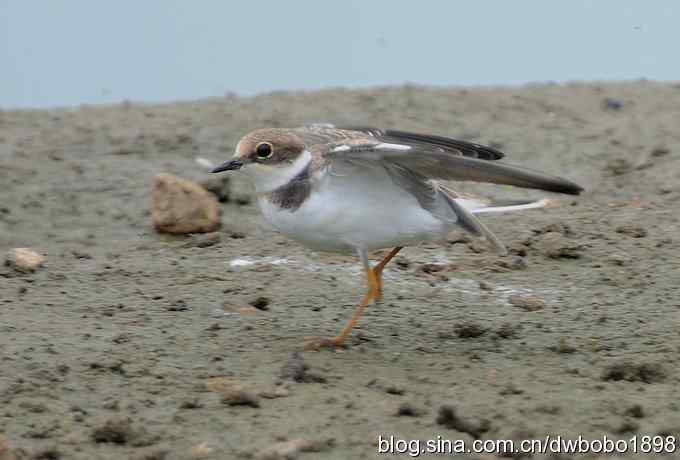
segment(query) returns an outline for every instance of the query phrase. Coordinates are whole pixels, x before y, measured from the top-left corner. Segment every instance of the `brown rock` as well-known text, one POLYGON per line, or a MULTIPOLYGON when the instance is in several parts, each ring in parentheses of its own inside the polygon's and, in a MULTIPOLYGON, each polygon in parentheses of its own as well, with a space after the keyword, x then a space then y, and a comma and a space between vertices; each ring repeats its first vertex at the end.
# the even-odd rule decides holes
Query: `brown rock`
POLYGON ((247 406, 255 408, 260 407, 259 398, 257 394, 249 389, 247 385, 241 382, 231 380, 221 377, 216 377, 208 380, 206 383, 207 388, 211 391, 217 392, 221 395, 223 403, 232 406, 247 406))
POLYGON ((286 386, 278 385, 271 389, 267 389, 260 391, 258 395, 262 398, 267 399, 274 399, 286 397, 290 396, 290 390, 286 386))
POLYGON ((544 255, 551 258, 580 258, 581 256, 582 247, 579 243, 569 239, 562 234, 554 231, 549 231, 541 236, 540 239, 536 245, 537 249, 544 255))
POLYGON ((656 146, 651 152, 651 156, 654 157, 658 157, 666 155, 670 153, 670 149, 664 146, 656 146))
POLYGON ((480 290, 488 291, 492 291, 494 290, 494 286, 490 283, 486 281, 483 280, 479 282, 479 286, 480 290))
POLYGON ((624 361, 612 364, 605 368, 601 378, 604 381, 620 381, 652 383, 656 383, 663 382, 667 377, 667 373, 663 366, 659 363, 635 363, 624 361))
POLYGON ((300 453, 307 452, 320 452, 325 451, 332 447, 335 443, 333 439, 329 439, 316 441, 310 441, 297 438, 291 440, 278 442, 256 453, 254 458, 258 460, 290 460, 298 457, 300 453))
POLYGON ((463 418, 458 415, 455 408, 449 405, 444 405, 440 407, 436 422, 438 424, 454 430, 469 434, 471 436, 475 439, 479 439, 482 435, 490 430, 491 424, 488 419, 480 419, 478 420, 463 418))
POLYGON ((220 209, 219 204, 215 196, 193 182, 168 174, 159 174, 154 179, 152 198, 152 218, 155 229, 159 232, 177 234, 200 233, 212 232, 220 226, 220 209))
POLYGON ((633 164, 629 160, 622 158, 616 158, 607 162, 604 169, 612 176, 620 176, 628 173, 633 170, 633 164))
POLYGON ((542 299, 536 296, 515 294, 509 297, 509 301, 511 305, 521 308, 527 311, 535 311, 543 309, 546 305, 546 302, 542 299))
POLYGON ((6 265, 13 268, 18 272, 27 273, 34 272, 44 264, 45 257, 42 255, 29 248, 12 248, 7 254, 5 262, 6 265))
POLYGON ((150 445, 156 442, 156 437, 149 434, 144 426, 140 424, 134 424, 129 417, 113 417, 103 421, 103 423, 97 425, 92 432, 91 437, 94 442, 99 443, 109 443, 123 445, 127 444, 136 447, 141 447, 150 445))
POLYGON ((475 338, 479 337, 483 335, 487 332, 487 328, 477 323, 472 322, 469 322, 456 325, 455 330, 459 338, 475 338))
POLYGON ((191 448, 191 457, 197 459, 207 458, 213 454, 214 448, 210 447, 205 441, 196 445, 191 448))
POLYGON ((616 230, 617 233, 624 234, 634 238, 641 238, 646 237, 648 233, 646 229, 640 225, 636 224, 625 224, 617 227, 616 230))

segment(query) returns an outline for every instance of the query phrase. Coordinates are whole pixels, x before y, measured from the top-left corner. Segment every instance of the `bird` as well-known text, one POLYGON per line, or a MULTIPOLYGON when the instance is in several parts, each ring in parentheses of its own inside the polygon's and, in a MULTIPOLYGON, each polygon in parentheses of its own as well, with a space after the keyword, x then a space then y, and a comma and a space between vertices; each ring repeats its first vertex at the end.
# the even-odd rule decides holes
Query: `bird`
POLYGON ((404 247, 426 242, 444 241, 450 232, 460 229, 487 240, 498 253, 507 254, 505 246, 476 215, 485 213, 508 212, 543 207, 549 200, 495 203, 453 188, 448 181, 492 183, 573 195, 579 194, 585 189, 569 180, 501 162, 505 154, 492 147, 442 136, 405 131, 356 126, 340 127, 323 122, 296 128, 259 128, 245 135, 238 143, 233 157, 209 172, 242 171, 252 181, 262 215, 274 228, 289 238, 317 251, 356 254, 361 262, 368 287, 347 325, 333 338, 317 337, 306 340, 305 349, 342 349, 368 306, 383 299, 383 269, 404 247), (392 248, 378 264, 370 266, 369 251, 392 248))

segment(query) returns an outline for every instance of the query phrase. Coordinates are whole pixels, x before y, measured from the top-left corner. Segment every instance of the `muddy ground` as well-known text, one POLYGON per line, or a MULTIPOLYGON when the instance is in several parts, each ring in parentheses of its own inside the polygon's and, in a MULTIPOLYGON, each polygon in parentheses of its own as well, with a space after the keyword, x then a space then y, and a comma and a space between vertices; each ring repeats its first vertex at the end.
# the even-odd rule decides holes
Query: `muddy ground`
MULTIPOLYGON (((680 236, 680 85, 643 82, 620 84, 542 85, 503 89, 436 89, 416 87, 275 94, 164 105, 125 104, 71 109, 0 112, 0 249, 30 247, 47 254, 47 265, 31 275, 0 267, 0 444, 7 443, 6 458, 81 459, 287 458, 332 459, 376 458, 378 435, 415 439, 522 439, 552 436, 627 439, 636 435, 680 434, 679 370, 680 334, 680 236), (309 251, 265 227, 243 181, 231 179, 218 236, 167 237, 156 233, 150 223, 150 194, 153 175, 164 171, 200 182, 210 178, 195 157, 218 162, 230 156, 237 139, 249 130, 265 126, 293 126, 317 121, 390 127, 443 134, 493 145, 506 152, 509 161, 567 177, 588 189, 581 197, 554 197, 559 205, 515 215, 486 216, 484 220, 511 249, 509 256, 494 255, 484 244, 455 233, 446 244, 407 248, 386 272, 385 303, 370 308, 347 350, 297 353, 305 337, 334 335, 348 319, 365 286, 357 260, 309 251)), ((483 188, 499 199, 542 195, 506 187, 483 188)))

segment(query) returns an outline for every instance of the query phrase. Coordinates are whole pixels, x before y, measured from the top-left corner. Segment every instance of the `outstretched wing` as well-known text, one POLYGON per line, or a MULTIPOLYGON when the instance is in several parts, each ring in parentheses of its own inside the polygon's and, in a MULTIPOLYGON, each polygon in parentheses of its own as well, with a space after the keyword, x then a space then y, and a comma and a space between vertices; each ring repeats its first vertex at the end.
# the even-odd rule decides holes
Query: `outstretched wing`
POLYGON ((385 143, 393 143, 417 147, 421 147, 450 154, 487 160, 497 160, 503 158, 504 154, 496 149, 479 144, 435 135, 416 133, 396 130, 354 126, 350 127, 339 127, 326 123, 317 123, 308 125, 303 129, 321 134, 326 138, 330 135, 338 140, 343 139, 361 137, 372 139, 385 143))
POLYGON ((425 178, 432 179, 484 182, 577 195, 583 190, 580 186, 568 180, 526 168, 511 165, 496 161, 491 161, 493 149, 485 150, 476 144, 465 143, 444 138, 420 135, 396 131, 399 135, 394 135, 395 131, 375 131, 385 134, 381 135, 368 133, 365 129, 361 131, 320 127, 306 131, 311 135, 327 141, 323 144, 317 143, 312 147, 328 161, 373 162, 381 162, 387 165, 393 164, 412 171, 425 178), (467 147, 453 148, 454 144, 467 147))
POLYGON ((440 136, 403 131, 386 129, 381 129, 366 127, 346 127, 339 129, 361 132, 373 137, 382 142, 402 144, 417 148, 422 147, 446 153, 485 160, 497 160, 504 157, 503 153, 493 148, 479 144, 440 136))

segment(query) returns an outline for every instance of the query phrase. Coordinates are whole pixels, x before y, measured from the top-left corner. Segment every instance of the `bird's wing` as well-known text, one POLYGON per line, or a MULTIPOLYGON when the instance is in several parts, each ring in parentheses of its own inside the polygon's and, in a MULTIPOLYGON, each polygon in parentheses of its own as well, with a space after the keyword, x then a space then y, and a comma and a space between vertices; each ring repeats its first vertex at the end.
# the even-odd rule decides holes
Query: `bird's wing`
POLYGON ((482 182, 501 184, 568 194, 579 194, 583 189, 578 185, 568 180, 546 174, 526 168, 511 165, 496 161, 489 161, 468 155, 458 150, 445 149, 431 142, 401 141, 386 142, 392 138, 386 137, 376 137, 363 131, 347 130, 331 128, 318 128, 317 132, 308 129, 308 135, 316 138, 317 143, 311 142, 311 148, 328 162, 373 162, 397 166, 411 171, 427 179, 435 179, 482 182))
POLYGON ((504 154, 496 149, 479 144, 435 135, 426 134, 395 130, 356 126, 350 127, 339 127, 326 123, 308 124, 304 129, 321 133, 325 136, 329 135, 340 139, 360 136, 377 140, 384 143, 394 143, 407 145, 415 147, 421 146, 433 150, 466 157, 478 158, 484 160, 497 160, 503 158, 504 154))

